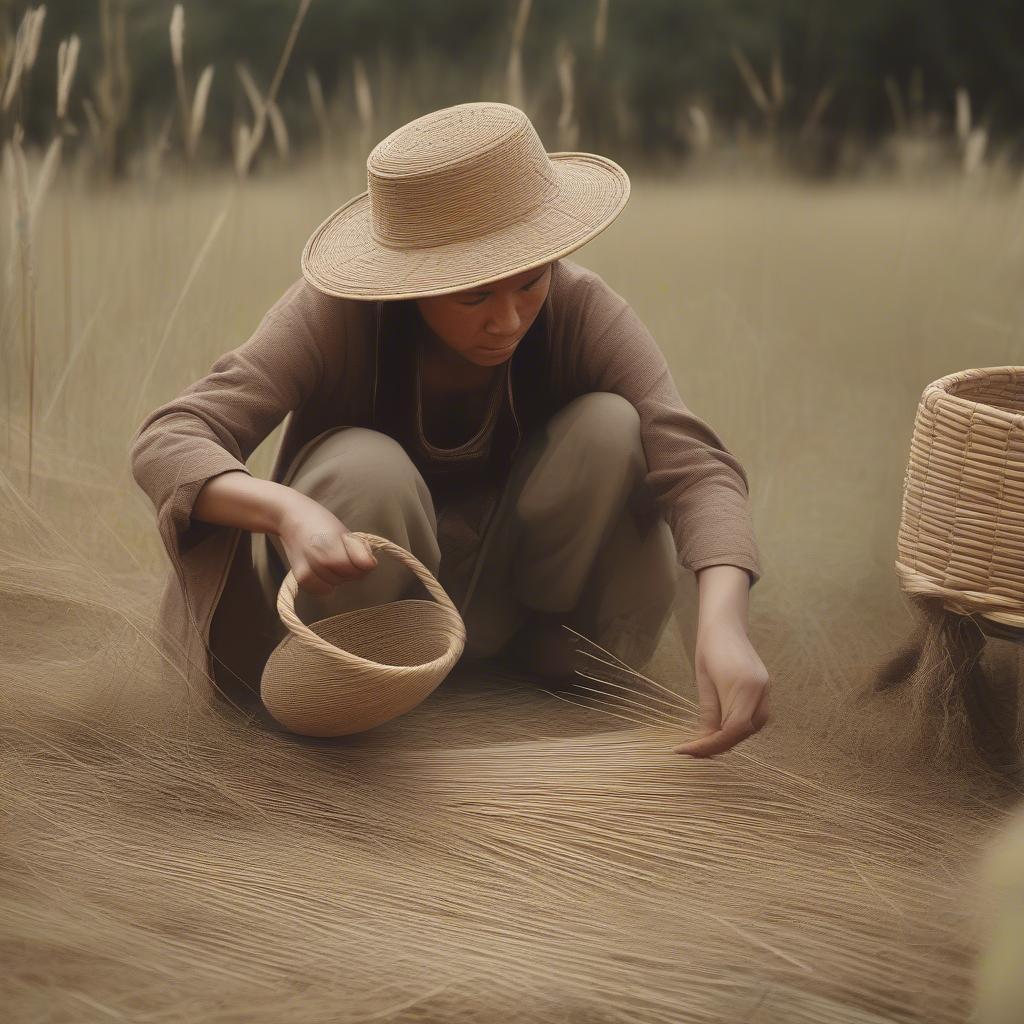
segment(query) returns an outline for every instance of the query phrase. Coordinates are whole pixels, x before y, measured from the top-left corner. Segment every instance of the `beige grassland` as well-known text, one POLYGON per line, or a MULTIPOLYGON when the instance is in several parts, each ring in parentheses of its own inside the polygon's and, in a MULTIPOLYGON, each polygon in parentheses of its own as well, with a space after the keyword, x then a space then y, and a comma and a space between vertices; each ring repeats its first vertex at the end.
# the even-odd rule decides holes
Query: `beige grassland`
MULTIPOLYGON (((667 752, 693 725, 686 600, 650 674, 682 700, 599 709, 561 700, 508 673, 455 674, 415 712, 366 735, 324 742, 269 731, 229 707, 210 707, 161 671, 150 624, 166 564, 150 504, 134 485, 127 461, 129 438, 144 415, 205 373, 218 354, 242 343, 299 270, 301 244, 328 212, 366 185, 359 166, 310 165, 237 183, 226 175, 97 188, 59 176, 37 223, 32 492, 28 500, 29 362, 21 329, 17 259, 6 277, 0 432, 0 714, 3 827, 0 885, 0 998, 10 1020, 392 1021, 789 1022, 963 1022, 971 1005, 975 956, 985 933, 976 886, 978 856, 1021 794, 1014 779, 991 777, 969 749, 937 764, 930 756, 932 719, 911 718, 905 694, 872 695, 871 674, 913 625, 893 570, 902 485, 917 400, 927 382, 962 368, 1024 363, 1024 192, 973 180, 805 186, 774 180, 731 182, 634 177, 631 203, 612 227, 575 255, 632 303, 664 351, 685 402, 710 421, 747 468, 765 573, 751 597, 751 635, 773 677, 774 716, 762 733, 717 759, 696 761, 667 752)), ((1012 643, 989 643, 991 678, 1012 698, 1024 664, 1012 643)), ((253 472, 268 473, 276 431, 252 457, 253 472)))

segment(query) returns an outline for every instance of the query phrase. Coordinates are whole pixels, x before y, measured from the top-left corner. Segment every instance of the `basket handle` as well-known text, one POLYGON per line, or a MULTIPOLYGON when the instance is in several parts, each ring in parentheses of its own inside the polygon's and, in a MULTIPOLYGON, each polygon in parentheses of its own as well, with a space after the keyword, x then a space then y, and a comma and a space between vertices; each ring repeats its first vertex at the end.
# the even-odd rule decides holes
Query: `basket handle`
MULTIPOLYGON (((433 598, 461 623, 461 616, 445 590, 427 568, 410 551, 386 538, 370 533, 351 530, 349 535, 363 540, 373 550, 377 549, 386 551, 403 563, 416 575, 433 598)), ((326 643, 296 615, 294 604, 299 584, 290 568, 280 587, 277 599, 277 611, 283 623, 294 633, 317 647, 326 643)))

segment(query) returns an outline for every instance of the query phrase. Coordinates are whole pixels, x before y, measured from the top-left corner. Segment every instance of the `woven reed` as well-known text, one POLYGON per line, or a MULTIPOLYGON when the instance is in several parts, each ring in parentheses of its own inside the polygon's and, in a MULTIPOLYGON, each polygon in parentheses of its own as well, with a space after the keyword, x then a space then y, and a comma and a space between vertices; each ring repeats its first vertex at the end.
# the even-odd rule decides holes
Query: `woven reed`
POLYGON ((1009 626, 1024 627, 1024 367, 1008 366, 966 370, 940 378, 926 387, 919 402, 904 488, 896 567, 903 588, 907 593, 941 598, 944 608, 962 615, 978 614, 1009 626))
POLYGON ((301 260, 303 274, 313 286, 329 295, 367 300, 385 300, 443 294, 476 286, 537 267, 574 251, 607 227, 624 207, 630 192, 629 177, 621 166, 606 157, 585 153, 547 153, 528 117, 519 108, 501 103, 475 101, 431 112, 397 129, 374 148, 367 160, 367 189, 331 214, 308 239, 301 260))
POLYGON ((290 570, 279 589, 277 611, 289 632, 273 651, 263 670, 260 696, 271 715, 289 730, 309 736, 339 736, 364 731, 405 713, 423 701, 443 681, 460 658, 466 644, 465 622, 441 585, 416 557, 396 543, 370 533, 352 532, 371 547, 397 557, 415 573, 435 601, 409 599, 352 610, 305 625, 293 608, 299 584, 290 570))

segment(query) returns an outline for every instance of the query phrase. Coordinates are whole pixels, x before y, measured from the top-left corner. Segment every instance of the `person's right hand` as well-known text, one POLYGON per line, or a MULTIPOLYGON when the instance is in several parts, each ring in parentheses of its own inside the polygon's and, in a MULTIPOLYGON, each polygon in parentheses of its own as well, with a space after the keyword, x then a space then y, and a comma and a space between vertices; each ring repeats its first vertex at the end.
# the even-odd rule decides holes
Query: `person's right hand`
POLYGON ((315 595, 324 596, 330 594, 339 583, 362 578, 379 563, 365 541, 353 536, 350 530, 330 511, 311 498, 303 495, 293 501, 282 516, 278 533, 279 538, 299 587, 315 595))

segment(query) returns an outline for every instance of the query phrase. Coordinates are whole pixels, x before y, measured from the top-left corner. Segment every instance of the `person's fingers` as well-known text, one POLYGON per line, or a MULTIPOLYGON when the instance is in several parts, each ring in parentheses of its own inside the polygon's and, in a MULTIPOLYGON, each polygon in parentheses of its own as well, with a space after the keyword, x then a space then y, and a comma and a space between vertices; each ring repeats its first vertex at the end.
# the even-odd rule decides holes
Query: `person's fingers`
POLYGON ((353 564, 358 568, 366 570, 372 568, 377 564, 377 560, 369 546, 365 541, 346 533, 342 538, 353 564))
POLYGON ((342 535, 339 543, 333 550, 333 557, 328 561, 313 563, 312 568, 320 580, 326 583, 332 588, 363 576, 378 564, 365 542, 347 535, 342 535))
POLYGON ((301 562, 291 568, 299 587, 306 591, 319 596, 325 596, 333 591, 334 585, 322 579, 308 562, 301 562))
POLYGON ((706 732, 716 731, 722 726, 721 717, 722 713, 718 691, 710 679, 698 671, 696 679, 698 694, 699 720, 700 727, 706 732))
POLYGON ((676 747, 673 752, 702 756, 718 753, 728 749, 757 731, 753 719, 758 701, 757 692, 750 691, 740 694, 737 705, 726 717, 719 728, 706 735, 696 738, 676 747))
POLYGON ((309 560, 309 567, 317 579, 317 585, 322 584, 328 589, 313 591, 320 594, 330 593, 335 587, 351 577, 352 573, 349 569, 350 560, 347 548, 343 543, 339 545, 333 534, 325 532, 314 534, 309 540, 308 547, 318 555, 309 560))
POLYGON ((681 753, 699 757, 708 756, 726 751, 751 735, 755 731, 749 721, 744 725, 732 725, 728 728, 723 728, 713 733, 683 743, 673 749, 673 753, 681 753))
POLYGON ((752 722, 756 731, 759 731, 766 723, 769 719, 770 715, 769 696, 768 690, 766 688, 752 718, 752 722))

